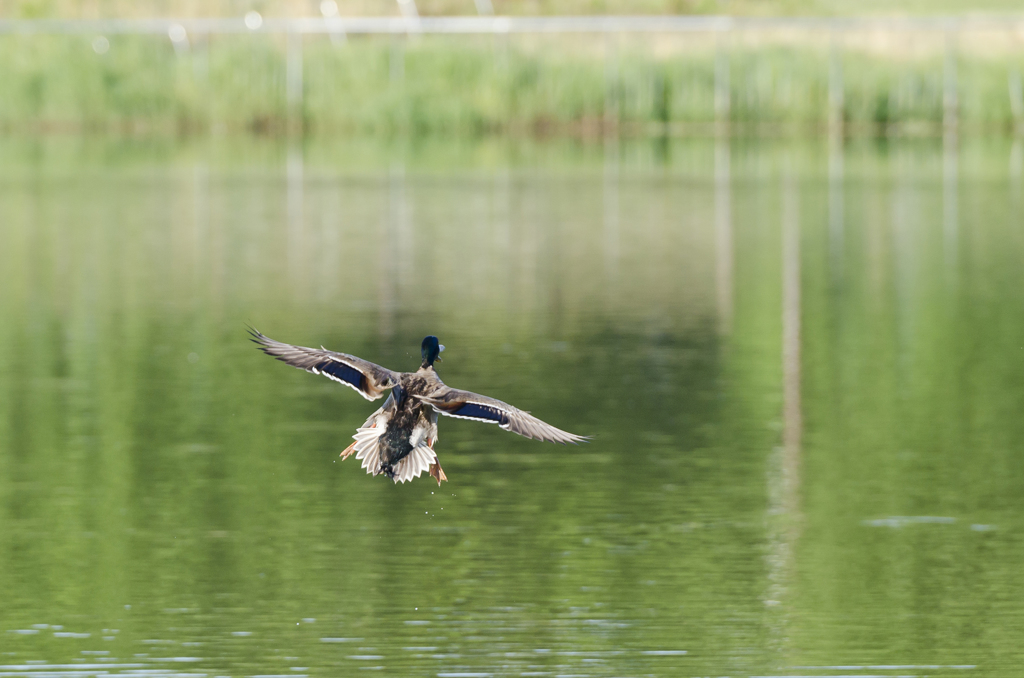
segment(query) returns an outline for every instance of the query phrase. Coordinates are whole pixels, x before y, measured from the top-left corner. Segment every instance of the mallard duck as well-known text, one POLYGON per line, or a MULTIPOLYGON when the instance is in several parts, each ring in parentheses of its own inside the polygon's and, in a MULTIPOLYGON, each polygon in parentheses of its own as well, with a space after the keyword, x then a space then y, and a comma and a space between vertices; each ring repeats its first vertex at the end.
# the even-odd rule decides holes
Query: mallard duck
POLYGON ((438 414, 463 419, 498 424, 500 428, 536 440, 576 444, 589 438, 561 430, 499 400, 446 386, 433 367, 444 347, 435 336, 426 336, 421 345, 422 362, 416 373, 396 372, 348 354, 287 344, 273 340, 250 327, 251 338, 265 353, 290 365, 333 380, 352 388, 369 401, 378 400, 388 388, 392 390, 383 406, 371 415, 354 435, 355 442, 340 453, 343 460, 354 453, 368 474, 388 476, 396 483, 409 481, 427 471, 439 484, 447 479, 433 448, 438 438, 437 427, 438 414))

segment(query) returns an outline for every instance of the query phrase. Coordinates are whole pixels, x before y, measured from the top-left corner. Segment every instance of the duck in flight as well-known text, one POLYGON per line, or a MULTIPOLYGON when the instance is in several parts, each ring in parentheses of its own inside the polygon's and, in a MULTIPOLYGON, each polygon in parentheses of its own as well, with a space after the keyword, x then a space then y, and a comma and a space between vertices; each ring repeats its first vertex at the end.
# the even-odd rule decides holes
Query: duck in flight
POLYGON ((292 366, 329 378, 354 389, 369 401, 380 399, 386 389, 391 391, 383 406, 371 415, 353 437, 356 441, 340 454, 344 460, 354 453, 368 474, 388 476, 396 483, 409 481, 426 471, 439 483, 447 478, 438 462, 434 447, 437 440, 437 414, 488 423, 496 423, 501 428, 532 439, 561 443, 578 443, 589 439, 559 429, 499 400, 446 386, 433 368, 444 348, 435 336, 426 336, 421 345, 422 362, 417 372, 395 372, 357 357, 324 349, 309 348, 278 342, 250 327, 251 338, 265 353, 292 366))

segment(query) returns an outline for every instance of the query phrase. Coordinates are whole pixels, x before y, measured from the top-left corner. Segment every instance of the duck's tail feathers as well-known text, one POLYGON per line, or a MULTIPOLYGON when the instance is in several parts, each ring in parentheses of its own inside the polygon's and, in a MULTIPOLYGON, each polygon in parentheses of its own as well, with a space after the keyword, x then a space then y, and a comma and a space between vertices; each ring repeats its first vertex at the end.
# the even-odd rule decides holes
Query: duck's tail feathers
POLYGON ((429 471, 432 465, 436 464, 436 454, 431 448, 424 444, 412 449, 410 453, 392 466, 394 483, 404 483, 422 475, 424 471, 429 471))
POLYGON ((341 453, 342 460, 355 453, 357 459, 362 462, 361 466, 370 474, 377 475, 382 472, 382 466, 380 460, 380 438, 386 430, 386 417, 382 416, 382 408, 369 417, 362 427, 358 428, 353 437, 355 441, 341 453))
POLYGON ((375 476, 382 472, 382 466, 380 458, 380 449, 379 440, 383 430, 365 429, 360 428, 357 432, 355 446, 356 458, 362 462, 361 466, 370 474, 375 476))
MULTIPOLYGON (((397 483, 405 483, 427 472, 440 482, 447 479, 440 469, 435 452, 429 445, 426 438, 397 463, 389 466, 382 461, 380 440, 387 427, 388 415, 382 407, 367 419, 363 426, 358 429, 353 437, 355 441, 340 454, 343 460, 354 453, 368 474, 375 476, 383 473, 388 475, 397 483)), ((436 438, 429 441, 433 444, 436 438)))

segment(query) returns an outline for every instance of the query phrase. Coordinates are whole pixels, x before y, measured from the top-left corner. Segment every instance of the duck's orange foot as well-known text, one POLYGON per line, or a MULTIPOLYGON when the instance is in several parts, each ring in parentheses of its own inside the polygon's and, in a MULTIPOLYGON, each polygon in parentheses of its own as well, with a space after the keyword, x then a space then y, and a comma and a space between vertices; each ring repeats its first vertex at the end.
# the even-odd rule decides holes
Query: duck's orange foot
POLYGON ((447 477, 438 463, 434 463, 429 466, 429 473, 437 482, 440 487, 441 481, 447 481, 447 477))
POLYGON ((353 443, 346 448, 346 449, 341 452, 340 456, 343 460, 347 458, 355 452, 355 447, 357 443, 353 441, 353 443))

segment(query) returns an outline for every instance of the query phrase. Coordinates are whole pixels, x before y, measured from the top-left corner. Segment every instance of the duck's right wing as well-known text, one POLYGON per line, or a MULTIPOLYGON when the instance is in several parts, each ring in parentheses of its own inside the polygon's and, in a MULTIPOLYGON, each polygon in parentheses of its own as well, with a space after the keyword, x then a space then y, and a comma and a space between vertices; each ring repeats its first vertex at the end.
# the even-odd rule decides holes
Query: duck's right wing
POLYGON ((248 328, 253 340, 263 352, 288 364, 315 374, 320 374, 354 389, 368 400, 376 400, 388 389, 392 388, 399 383, 399 374, 373 363, 351 355, 326 350, 322 348, 317 349, 282 343, 269 338, 253 328, 248 328))
POLYGON ((532 439, 561 443, 578 443, 588 441, 588 437, 570 433, 557 428, 517 408, 496 399, 470 392, 445 387, 439 391, 424 396, 415 396, 443 415, 488 423, 496 423, 501 428, 532 439))

